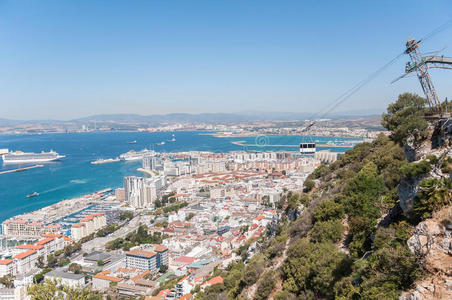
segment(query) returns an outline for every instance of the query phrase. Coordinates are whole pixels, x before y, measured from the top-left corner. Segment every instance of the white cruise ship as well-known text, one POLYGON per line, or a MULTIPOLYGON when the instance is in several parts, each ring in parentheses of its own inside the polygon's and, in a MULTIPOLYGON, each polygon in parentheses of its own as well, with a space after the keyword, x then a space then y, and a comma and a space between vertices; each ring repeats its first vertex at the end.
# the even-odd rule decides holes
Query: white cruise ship
POLYGON ((143 150, 136 152, 138 151, 131 150, 128 152, 120 155, 120 159, 126 161, 133 161, 140 160, 145 156, 150 156, 155 155, 155 151, 146 149, 143 149, 143 150))
POLYGON ((47 162, 58 160, 65 157, 64 155, 60 155, 55 151, 36 153, 28 153, 20 151, 12 152, 2 155, 3 163, 8 164, 34 163, 38 163, 47 162))

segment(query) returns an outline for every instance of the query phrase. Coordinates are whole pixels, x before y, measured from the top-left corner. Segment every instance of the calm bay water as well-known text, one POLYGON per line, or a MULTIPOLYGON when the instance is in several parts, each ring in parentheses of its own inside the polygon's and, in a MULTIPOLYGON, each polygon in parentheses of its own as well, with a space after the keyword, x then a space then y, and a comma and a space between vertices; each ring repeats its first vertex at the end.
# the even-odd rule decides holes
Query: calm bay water
MULTIPOLYGON (((232 144, 233 141, 244 141, 248 144, 256 144, 261 143, 283 145, 290 144, 297 145, 300 141, 300 137, 294 136, 270 136, 257 141, 255 137, 221 138, 199 132, 175 132, 176 142, 169 142, 172 136, 171 132, 154 133, 134 132, 93 132, 86 133, 51 134, 35 135, 0 135, 0 148, 7 148, 11 151, 20 150, 26 152, 37 152, 54 150, 61 154, 67 156, 61 161, 48 163, 42 168, 38 168, 26 171, 0 175, 0 222, 12 216, 26 212, 32 211, 65 199, 70 199, 94 192, 108 187, 115 188, 123 186, 123 176, 134 175, 143 175, 135 170, 141 166, 141 162, 120 162, 91 166, 90 162, 99 158, 112 158, 130 150, 154 149, 159 152, 197 151, 227 152, 231 151, 244 150, 244 147, 232 144), (26 198, 26 195, 37 191, 40 195, 33 198, 26 198), (137 140, 137 144, 127 144, 127 142, 137 140), (167 143, 164 145, 154 145, 163 141, 167 143)), ((247 150, 274 150, 297 151, 297 148, 259 147, 248 147, 247 150)), ((325 141, 334 140, 338 141, 351 139, 316 137, 315 140, 325 141)), ((0 171, 17 168, 17 165, 6 165, 0 164, 0 171)), ((343 149, 333 149, 333 151, 343 151, 347 149, 343 149)))

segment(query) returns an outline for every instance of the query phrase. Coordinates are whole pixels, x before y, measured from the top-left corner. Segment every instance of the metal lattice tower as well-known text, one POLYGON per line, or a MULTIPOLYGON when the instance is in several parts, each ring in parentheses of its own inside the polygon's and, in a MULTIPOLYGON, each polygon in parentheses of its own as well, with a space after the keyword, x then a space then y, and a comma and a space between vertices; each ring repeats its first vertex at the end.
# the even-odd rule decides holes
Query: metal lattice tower
POLYGON ((406 74, 411 72, 415 70, 419 79, 421 86, 431 108, 436 107, 440 104, 437 93, 434 87, 433 82, 428 72, 429 68, 427 63, 427 58, 422 56, 421 52, 419 48, 420 41, 412 39, 407 41, 406 46, 407 48, 405 52, 409 55, 412 63, 408 62, 405 70, 406 74))
POLYGON ((392 83, 404 77, 413 72, 416 72, 418 78, 429 105, 434 111, 439 110, 440 114, 442 109, 438 97, 428 70, 432 68, 452 69, 452 58, 448 58, 443 56, 437 56, 433 55, 429 56, 423 56, 419 48, 421 40, 417 41, 414 39, 409 39, 406 44, 406 49, 404 52, 410 56, 411 62, 407 62, 405 69, 405 74, 392 81, 392 83))

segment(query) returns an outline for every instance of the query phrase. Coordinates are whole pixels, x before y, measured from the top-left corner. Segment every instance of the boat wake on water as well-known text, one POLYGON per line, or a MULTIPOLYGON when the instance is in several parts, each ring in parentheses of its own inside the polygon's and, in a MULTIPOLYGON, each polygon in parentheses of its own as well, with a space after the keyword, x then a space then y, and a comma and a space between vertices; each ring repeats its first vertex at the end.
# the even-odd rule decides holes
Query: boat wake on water
POLYGON ((70 180, 70 183, 80 184, 84 184, 88 182, 88 180, 84 179, 72 179, 74 180, 70 180))

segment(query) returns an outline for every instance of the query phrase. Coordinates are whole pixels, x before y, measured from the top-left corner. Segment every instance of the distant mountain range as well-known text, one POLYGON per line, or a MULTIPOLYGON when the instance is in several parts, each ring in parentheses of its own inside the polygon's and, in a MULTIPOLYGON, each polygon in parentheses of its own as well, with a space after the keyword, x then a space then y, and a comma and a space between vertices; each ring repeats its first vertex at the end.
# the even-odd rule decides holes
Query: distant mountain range
POLYGON ((346 112, 331 114, 325 117, 316 115, 309 113, 303 113, 256 111, 251 111, 235 113, 204 113, 194 114, 182 113, 160 114, 147 115, 131 114, 100 114, 66 121, 58 120, 22 120, 0 119, 0 126, 10 126, 19 124, 34 123, 56 124, 60 123, 87 123, 91 122, 112 123, 143 124, 169 124, 178 122, 191 123, 228 123, 254 121, 277 121, 302 120, 315 118, 346 119, 364 117, 371 117, 380 116, 381 112, 375 110, 364 112, 346 112))

